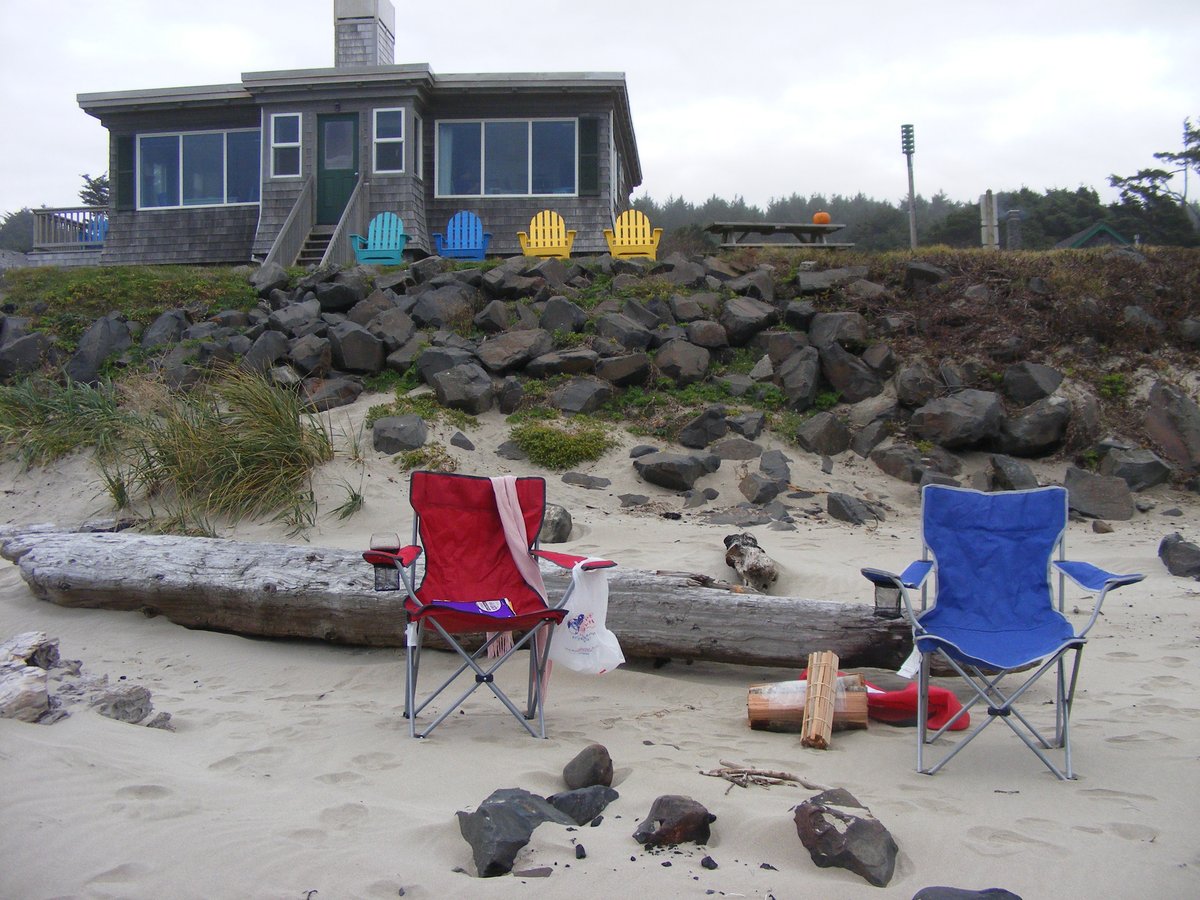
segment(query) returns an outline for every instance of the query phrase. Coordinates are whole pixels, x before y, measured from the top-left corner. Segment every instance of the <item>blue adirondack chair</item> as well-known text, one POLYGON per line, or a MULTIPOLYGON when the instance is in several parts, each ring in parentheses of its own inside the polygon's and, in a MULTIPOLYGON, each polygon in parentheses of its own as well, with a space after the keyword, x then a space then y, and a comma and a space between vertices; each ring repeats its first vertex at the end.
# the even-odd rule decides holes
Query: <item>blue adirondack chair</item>
POLYGON ((84 224, 80 234, 81 243, 98 244, 103 244, 106 238, 109 222, 107 214, 101 213, 93 217, 84 224))
POLYGON ((358 264, 397 265, 402 264, 402 255, 409 236, 404 233, 402 220, 395 213, 381 213, 371 220, 366 238, 356 234, 350 234, 351 244, 358 264))
POLYGON ((483 231, 480 218, 472 212, 463 210, 458 212, 449 220, 445 234, 434 233, 436 253, 439 257, 484 260, 492 234, 483 231))

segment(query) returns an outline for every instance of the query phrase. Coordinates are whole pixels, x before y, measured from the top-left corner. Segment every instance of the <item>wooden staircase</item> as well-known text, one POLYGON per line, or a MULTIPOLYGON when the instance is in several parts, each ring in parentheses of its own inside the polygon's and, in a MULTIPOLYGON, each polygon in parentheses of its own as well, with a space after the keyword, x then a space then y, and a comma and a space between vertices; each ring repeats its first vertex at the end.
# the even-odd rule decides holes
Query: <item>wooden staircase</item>
POLYGON ((314 226, 303 244, 296 262, 296 266, 305 267, 319 265, 327 250, 334 230, 334 226, 328 225, 314 226))

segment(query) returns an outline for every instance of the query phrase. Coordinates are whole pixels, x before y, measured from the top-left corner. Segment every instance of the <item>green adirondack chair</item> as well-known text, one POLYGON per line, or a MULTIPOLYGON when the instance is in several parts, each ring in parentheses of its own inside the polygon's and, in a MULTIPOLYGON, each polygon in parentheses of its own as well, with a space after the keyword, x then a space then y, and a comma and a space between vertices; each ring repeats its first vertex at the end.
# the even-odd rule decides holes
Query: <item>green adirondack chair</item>
POLYGON ((370 221, 367 238, 351 233, 350 239, 357 263, 361 265, 398 265, 402 263, 402 256, 409 236, 404 233, 402 220, 395 213, 381 213, 370 221))

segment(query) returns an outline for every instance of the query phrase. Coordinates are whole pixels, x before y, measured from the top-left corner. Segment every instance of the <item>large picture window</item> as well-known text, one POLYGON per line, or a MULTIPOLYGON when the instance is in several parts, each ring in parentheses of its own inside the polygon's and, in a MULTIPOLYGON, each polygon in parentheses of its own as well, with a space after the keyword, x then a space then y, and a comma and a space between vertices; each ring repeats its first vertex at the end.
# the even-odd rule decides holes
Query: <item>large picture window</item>
POLYGON ((292 114, 271 114, 271 177, 298 177, 301 173, 301 118, 299 113, 292 114))
POLYGON ((436 124, 436 176, 438 196, 482 196, 574 195, 577 191, 577 128, 575 119, 560 120, 515 120, 443 121, 436 124))
POLYGON ((374 172, 379 173, 404 173, 404 108, 374 110, 374 172))
POLYGON ((137 160, 138 207, 142 209, 256 203, 260 200, 260 133, 258 129, 149 135, 139 136, 137 160))

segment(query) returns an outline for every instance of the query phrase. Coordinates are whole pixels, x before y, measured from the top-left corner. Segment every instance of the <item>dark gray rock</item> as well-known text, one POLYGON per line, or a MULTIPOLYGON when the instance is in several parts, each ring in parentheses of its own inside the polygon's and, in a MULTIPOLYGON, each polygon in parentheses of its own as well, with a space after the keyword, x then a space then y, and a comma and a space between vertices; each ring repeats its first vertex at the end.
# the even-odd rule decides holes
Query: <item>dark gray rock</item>
POLYGON ((781 493, 787 490, 788 483, 761 470, 756 472, 748 472, 739 482, 739 489, 749 502, 758 505, 767 503, 774 499, 781 493))
POLYGON ((289 349, 289 340, 280 332, 268 330, 259 335, 249 350, 242 359, 240 365, 246 370, 262 373, 267 371, 279 361, 287 356, 289 349))
POLYGON ((637 458, 633 461, 634 468, 645 481, 671 490, 680 491, 690 490, 699 478, 714 471, 716 467, 711 465, 706 457, 657 451, 637 458))
POLYGON ((605 488, 611 485, 611 479, 574 472, 568 472, 563 475, 561 479, 564 483, 582 487, 591 490, 597 490, 605 488))
POLYGON ((772 305, 750 297, 733 297, 726 302, 719 318, 720 323, 727 333, 729 342, 732 346, 741 346, 746 344, 757 334, 777 322, 779 317, 778 310, 772 305))
POLYGON ((1039 486, 1037 478, 1027 464, 1011 457, 1000 454, 995 454, 990 457, 990 463, 987 475, 990 490, 996 490, 1000 491, 1033 489, 1039 486))
POLYGON ((130 348, 133 343, 132 333, 122 314, 113 313, 96 320, 79 339, 77 349, 65 367, 65 374, 70 380, 86 384, 98 384, 101 367, 109 358, 130 348))
POLYGON ((268 327, 281 331, 290 336, 297 337, 303 334, 312 332, 320 323, 321 308, 319 303, 314 298, 313 300, 294 303, 280 309, 272 311, 268 317, 268 327))
POLYGON ((366 291, 353 284, 328 282, 315 285, 313 291, 323 313, 343 313, 349 310, 367 296, 366 291))
POLYGON ((895 376, 895 383, 898 403, 911 409, 922 406, 942 393, 945 386, 924 362, 920 360, 899 366, 895 376))
POLYGON ((351 308, 347 314, 347 319, 365 328, 375 317, 386 311, 397 308, 393 295, 380 290, 376 290, 364 299, 351 308))
POLYGON ((797 288, 801 294, 811 294, 822 293, 862 278, 869 272, 866 266, 853 266, 827 269, 819 271, 801 270, 797 275, 797 288))
POLYGON ((399 416, 386 416, 375 421, 372 427, 372 436, 373 446, 376 451, 389 455, 404 451, 414 450, 424 445, 427 441, 428 431, 426 424, 419 416, 410 414, 399 416))
POLYGON ((553 334, 554 332, 570 333, 582 331, 587 321, 587 313, 575 303, 563 296, 553 296, 546 303, 542 310, 539 320, 540 327, 553 334))
POLYGON ((577 825, 569 816, 555 808, 546 799, 521 789, 511 788, 494 791, 474 812, 460 811, 456 813, 461 834, 471 847, 478 877, 492 877, 508 873, 512 869, 516 855, 528 842, 534 830, 541 824, 548 821, 567 826, 577 825))
POLYGON ((811 344, 804 333, 796 331, 763 331, 756 335, 747 346, 752 350, 764 352, 773 366, 780 364, 795 352, 811 344))
POLYGON ((594 374, 617 387, 626 387, 645 384, 651 373, 651 362, 649 356, 644 353, 631 354, 598 359, 594 374))
POLYGON ((353 403, 362 392, 363 386, 357 379, 346 377, 332 377, 328 378, 310 378, 303 381, 301 388, 305 401, 306 409, 319 412, 353 403))
POLYGON ((830 492, 827 497, 827 511, 832 518, 855 525, 863 525, 876 522, 882 518, 877 511, 861 499, 839 492, 830 492))
POLYGON ((416 359, 416 366, 421 379, 427 383, 433 384, 433 379, 437 374, 458 366, 477 363, 477 358, 473 352, 460 348, 431 346, 421 350, 416 359))
POLYGON ((712 319, 717 316, 721 308, 722 299, 720 295, 712 292, 698 292, 690 295, 673 295, 668 302, 672 315, 676 322, 685 323, 701 319, 712 319))
POLYGON ((42 332, 34 332, 13 339, 0 347, 0 380, 5 380, 37 371, 52 355, 53 347, 50 337, 42 332))
POLYGON ((504 442, 497 446, 494 452, 500 458, 512 461, 523 461, 528 459, 527 455, 512 439, 504 442))
POLYGON ((518 410, 524 398, 524 388, 520 380, 513 376, 507 376, 496 387, 496 404, 500 412, 506 415, 510 415, 518 410))
POLYGON ((688 797, 677 795, 662 795, 655 800, 649 812, 632 835, 638 843, 650 848, 676 845, 687 842, 707 844, 711 836, 710 825, 716 818, 703 805, 688 797))
POLYGON ((788 303, 784 312, 784 321, 786 325, 807 332, 816 314, 816 309, 811 300, 793 300, 788 303))
POLYGON ((1170 479, 1173 469, 1151 450, 1115 448, 1108 451, 1100 460, 1099 474, 1118 477, 1126 481, 1132 491, 1139 492, 1166 482, 1170 479))
POLYGON ((825 379, 838 394, 843 402, 854 403, 879 395, 883 390, 883 384, 878 374, 858 357, 842 347, 839 343, 831 342, 819 347, 821 371, 825 379))
POLYGON ((433 375, 430 382, 434 389, 439 403, 443 406, 477 415, 491 410, 495 397, 495 391, 492 380, 486 371, 475 362, 457 365, 433 375))
POLYGON ((595 351, 585 347, 577 347, 572 349, 551 351, 532 359, 525 367, 525 373, 531 377, 544 378, 562 374, 577 375, 594 372, 600 357, 595 351))
POLYGON ((940 886, 931 886, 920 889, 911 900, 1023 900, 1020 896, 1007 890, 999 888, 990 888, 979 890, 971 890, 940 886))
POLYGON ((564 782, 570 790, 574 790, 594 786, 611 786, 614 772, 612 759, 606 747, 598 743, 593 743, 588 745, 566 764, 562 773, 564 782))
POLYGON ((645 328, 652 331, 660 327, 675 324, 668 307, 664 305, 654 304, 653 309, 649 304, 633 299, 627 299, 622 308, 622 313, 645 328))
POLYGON ((1020 457, 1035 457, 1045 455, 1059 449, 1065 441, 1071 418, 1072 404, 1067 398, 1060 396, 1050 396, 1034 402, 1015 415, 1002 420, 1000 434, 996 441, 998 449, 1007 454, 1020 457))
POLYGON ((119 684, 107 688, 91 704, 99 714, 111 719, 132 724, 140 723, 152 712, 151 692, 143 686, 131 684, 119 684))
POLYGON ((796 411, 803 411, 811 407, 818 393, 821 368, 819 351, 813 347, 806 347, 792 355, 780 365, 776 373, 776 379, 787 400, 789 407, 796 411))
POLYGON ((167 345, 172 345, 180 341, 184 332, 191 324, 185 309, 171 309, 160 314, 143 333, 141 337, 141 347, 146 350, 151 350, 167 345))
POLYGON ((506 331, 511 325, 510 317, 508 308, 503 301, 497 299, 489 302, 472 318, 473 325, 481 331, 488 334, 496 334, 506 331))
POLYGON ((1002 375, 1001 390, 1007 398, 1018 405, 1023 407, 1049 396, 1059 387, 1063 380, 1063 375, 1052 367, 1030 362, 1020 362, 1007 368, 1002 375))
POLYGON ((1135 305, 1127 305, 1123 311, 1123 319, 1126 325, 1136 329, 1140 329, 1155 335, 1161 335, 1167 330, 1164 322, 1151 314, 1142 307, 1135 305))
POLYGON ((950 454, 936 452, 937 448, 927 454, 910 444, 894 444, 872 451, 869 458, 885 473, 900 480, 919 485, 927 471, 954 476, 961 470, 961 464, 950 454))
POLYGON ((726 420, 731 431, 735 432, 750 440, 758 439, 765 427, 766 419, 765 414, 761 411, 750 411, 727 416, 726 420))
POLYGON ((375 373, 382 370, 386 354, 381 340, 373 335, 363 327, 347 320, 337 324, 329 330, 329 338, 334 366, 339 369, 350 372, 375 373))
POLYGON ((549 333, 541 329, 508 332, 491 337, 483 341, 478 348, 477 355, 485 368, 494 373, 504 373, 521 368, 529 361, 553 350, 553 339, 549 333))
POLYGON ((422 293, 409 313, 415 322, 422 327, 445 328, 465 328, 473 321, 473 291, 461 285, 447 285, 422 293))
POLYGON ((759 470, 771 478, 786 483, 790 482, 790 470, 789 461, 781 450, 767 450, 759 457, 759 470))
POLYGON ((610 787, 603 785, 594 785, 551 795, 546 799, 549 803, 572 819, 577 824, 581 826, 588 824, 604 811, 611 802, 619 798, 618 792, 610 787))
POLYGON ((368 331, 382 342, 386 352, 390 354, 410 341, 414 336, 416 329, 415 323, 407 313, 397 307, 393 306, 377 314, 365 326, 368 331))
POLYGON ((725 287, 735 294, 742 295, 770 303, 774 301, 775 293, 774 277, 772 272, 769 268, 761 266, 743 275, 732 279, 726 282, 725 287))
POLYGON ((291 364, 302 377, 325 377, 332 367, 332 348, 328 338, 310 334, 293 340, 288 353, 288 358, 291 364))
POLYGON ((568 509, 556 504, 546 503, 542 526, 539 532, 539 539, 541 543, 552 544, 563 543, 569 540, 573 526, 573 521, 568 509))
POLYGON ((691 420, 682 427, 678 435, 678 442, 683 446, 695 449, 700 449, 706 447, 711 443, 728 433, 728 424, 725 418, 725 410, 721 407, 710 407, 691 420))
POLYGON ((611 340, 630 351, 643 351, 650 347, 652 340, 652 335, 651 331, 627 316, 620 313, 607 313, 600 316, 595 323, 596 334, 611 340))
POLYGON ((682 387, 702 380, 707 373, 711 360, 709 351, 683 340, 672 340, 660 348, 655 357, 655 364, 659 371, 682 387))
POLYGON ((832 413, 824 410, 803 421, 796 432, 796 441, 802 448, 811 453, 829 456, 834 456, 848 449, 851 439, 849 430, 842 420, 832 413))
POLYGON ((282 290, 287 288, 290 280, 286 271, 279 263, 271 262, 260 266, 249 276, 249 282, 259 296, 266 297, 274 290, 282 290))
POLYGON ((717 322, 712 320, 697 320, 688 324, 684 332, 684 337, 688 342, 700 347, 711 350, 720 350, 729 346, 729 339, 725 328, 717 322))
POLYGON ((1068 491, 1070 508, 1084 517, 1123 521, 1131 519, 1134 513, 1134 505, 1128 484, 1122 478, 1098 475, 1073 466, 1067 468, 1063 482, 1068 491))
POLYGON ((1147 434, 1159 447, 1166 458, 1177 465, 1188 475, 1200 471, 1200 406, 1178 387, 1162 380, 1155 383, 1150 390, 1144 424, 1147 434))
POLYGON ((469 451, 474 451, 476 448, 473 442, 465 435, 460 431, 456 431, 450 440, 450 445, 469 451))
POLYGON ((904 284, 904 289, 919 296, 925 293, 930 287, 943 281, 949 277, 949 273, 944 269, 932 264, 915 261, 907 263, 904 284))
POLYGON ((865 349, 861 356, 862 362, 869 368, 881 379, 888 379, 896 370, 898 362, 895 354, 889 345, 881 343, 876 343, 865 349))
POLYGON ((846 790, 839 788, 822 792, 796 806, 794 818, 799 838, 815 864, 821 867, 840 867, 859 875, 873 885, 884 888, 894 875, 898 847, 889 832, 870 811, 846 790))
POLYGON ((746 460, 758 458, 763 452, 762 447, 753 441, 742 437, 730 437, 712 444, 711 451, 723 460, 746 460))
POLYGON ((870 422, 856 431, 851 439, 850 448, 855 454, 864 459, 868 457, 875 448, 890 436, 894 424, 888 419, 879 418, 870 422))
POLYGON ((932 400, 914 412, 909 424, 910 433, 946 448, 955 448, 976 446, 999 435, 1004 416, 1004 408, 998 395, 993 392, 967 389, 948 397, 932 400))
POLYGON ((849 350, 857 350, 866 346, 869 340, 869 331, 866 321, 862 315, 856 312, 820 312, 815 314, 808 328, 808 338, 811 343, 819 348, 835 343, 849 350))
POLYGON ((613 395, 612 385, 606 381, 586 376, 579 376, 572 379, 553 392, 549 400, 551 406, 569 414, 588 414, 597 410, 611 399, 613 395))
POLYGON ((1200 546, 1192 542, 1184 540, 1183 536, 1177 532, 1166 536, 1160 542, 1158 549, 1158 555, 1171 575, 1178 577, 1191 577, 1200 580, 1200 546))

